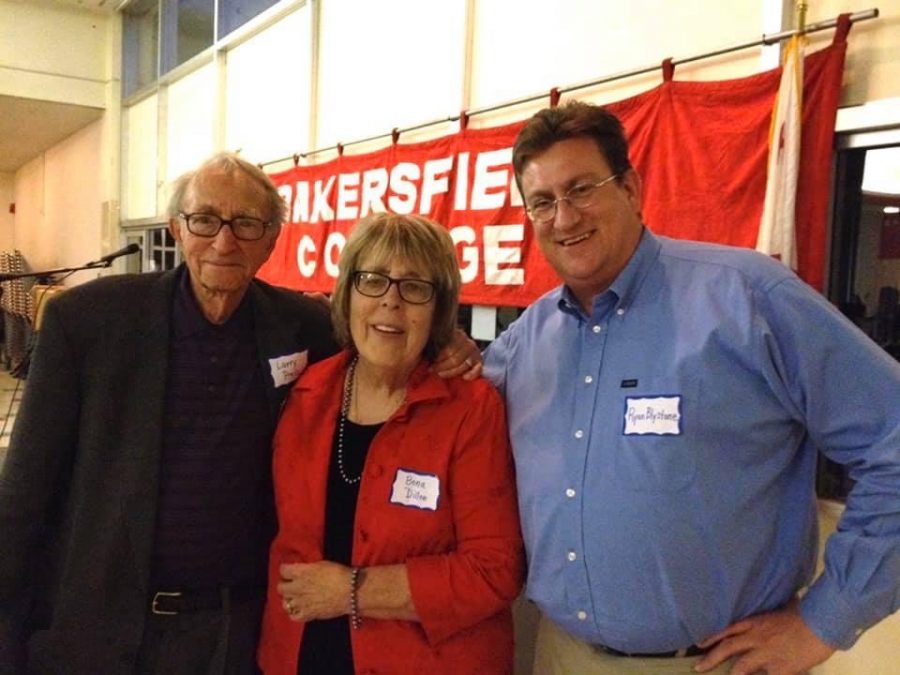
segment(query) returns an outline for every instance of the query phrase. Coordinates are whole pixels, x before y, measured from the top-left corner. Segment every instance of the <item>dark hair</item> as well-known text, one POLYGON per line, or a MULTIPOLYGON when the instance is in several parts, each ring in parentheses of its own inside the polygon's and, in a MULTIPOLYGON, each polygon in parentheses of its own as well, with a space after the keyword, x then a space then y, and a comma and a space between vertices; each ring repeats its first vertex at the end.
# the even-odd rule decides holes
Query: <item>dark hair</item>
POLYGON ((578 101, 570 101, 561 106, 542 109, 528 120, 517 136, 513 149, 512 162, 517 184, 521 193, 521 175, 525 167, 533 157, 545 151, 557 142, 575 138, 589 138, 593 140, 609 165, 613 173, 620 176, 632 168, 628 155, 628 145, 621 122, 617 117, 602 107, 578 101))
POLYGON ((365 257, 369 265, 401 259, 417 267, 423 272, 429 272, 436 287, 435 306, 429 338, 424 353, 426 359, 433 360, 441 349, 451 342, 456 326, 461 281, 454 244, 446 228, 422 216, 379 213, 363 218, 354 228, 340 256, 339 271, 331 306, 335 334, 341 345, 354 347, 350 330, 350 300, 353 275, 365 257))

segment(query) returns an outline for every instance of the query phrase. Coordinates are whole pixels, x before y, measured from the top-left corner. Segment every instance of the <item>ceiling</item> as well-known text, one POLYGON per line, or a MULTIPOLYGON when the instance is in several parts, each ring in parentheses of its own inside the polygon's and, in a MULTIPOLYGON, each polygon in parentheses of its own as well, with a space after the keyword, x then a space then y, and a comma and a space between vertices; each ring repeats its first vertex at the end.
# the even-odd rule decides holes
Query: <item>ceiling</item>
POLYGON ((20 98, 0 95, 0 172, 14 172, 29 161, 83 127, 102 116, 103 109, 31 99, 20 98))
POLYGON ((109 13, 115 11, 123 2, 123 0, 17 0, 27 2, 30 4, 41 4, 51 6, 67 6, 73 8, 104 12, 109 13))

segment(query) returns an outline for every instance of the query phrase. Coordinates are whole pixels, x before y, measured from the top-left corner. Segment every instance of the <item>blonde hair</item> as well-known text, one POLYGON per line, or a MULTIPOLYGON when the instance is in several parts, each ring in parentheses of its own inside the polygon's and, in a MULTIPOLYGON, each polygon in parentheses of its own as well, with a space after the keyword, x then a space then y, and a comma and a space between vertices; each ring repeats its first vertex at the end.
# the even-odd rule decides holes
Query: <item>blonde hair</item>
POLYGON ((331 310, 335 334, 339 342, 346 346, 354 347, 349 327, 350 299, 353 286, 353 274, 359 270, 359 264, 364 256, 372 264, 400 259, 431 274, 431 280, 435 285, 435 306, 429 339, 425 349, 425 357, 431 361, 443 347, 449 344, 456 328, 460 286, 461 282, 454 244, 446 228, 422 216, 381 213, 366 217, 355 226, 342 252, 339 263, 339 272, 332 300, 331 310))

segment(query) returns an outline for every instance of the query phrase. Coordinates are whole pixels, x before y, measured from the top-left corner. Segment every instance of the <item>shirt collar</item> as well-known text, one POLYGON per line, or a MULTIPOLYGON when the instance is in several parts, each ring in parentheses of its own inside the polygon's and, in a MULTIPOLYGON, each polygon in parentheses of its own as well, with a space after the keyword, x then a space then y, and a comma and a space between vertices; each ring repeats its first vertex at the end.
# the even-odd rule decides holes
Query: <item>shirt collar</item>
MULTIPOLYGON (((610 308, 623 308, 631 304, 651 267, 658 257, 661 246, 660 241, 648 228, 644 227, 637 247, 625 266, 607 290, 597 295, 593 300, 593 313, 602 312, 610 308)), ((570 289, 564 285, 558 290, 557 305, 562 312, 580 317, 584 316, 581 306, 570 289)))
POLYGON ((225 323, 218 325, 211 323, 203 314, 196 299, 190 283, 190 275, 186 267, 182 266, 179 273, 172 310, 172 324, 175 338, 186 338, 211 329, 242 330, 252 326, 253 320, 249 288, 238 307, 225 323))

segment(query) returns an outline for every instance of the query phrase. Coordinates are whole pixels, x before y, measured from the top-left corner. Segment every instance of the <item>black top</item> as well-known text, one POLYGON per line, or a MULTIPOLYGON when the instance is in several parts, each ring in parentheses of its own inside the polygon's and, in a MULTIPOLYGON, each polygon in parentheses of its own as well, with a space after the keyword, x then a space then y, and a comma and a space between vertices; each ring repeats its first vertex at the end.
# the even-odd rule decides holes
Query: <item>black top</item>
MULTIPOLYGON (((305 627, 299 655, 298 672, 303 675, 353 675, 354 669, 348 616, 342 616, 333 619, 308 622, 305 627)), ((340 475, 337 459, 338 425, 332 443, 332 454, 329 468, 325 517, 324 544, 324 559, 346 565, 351 565, 354 525, 360 482, 349 484, 340 475)), ((345 424, 342 455, 344 470, 348 477, 355 478, 362 474, 366 456, 371 443, 382 424, 368 425, 358 425, 348 420, 345 424)))

